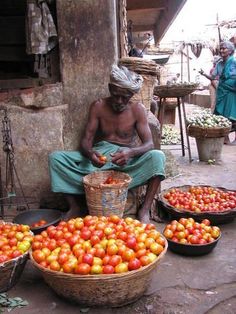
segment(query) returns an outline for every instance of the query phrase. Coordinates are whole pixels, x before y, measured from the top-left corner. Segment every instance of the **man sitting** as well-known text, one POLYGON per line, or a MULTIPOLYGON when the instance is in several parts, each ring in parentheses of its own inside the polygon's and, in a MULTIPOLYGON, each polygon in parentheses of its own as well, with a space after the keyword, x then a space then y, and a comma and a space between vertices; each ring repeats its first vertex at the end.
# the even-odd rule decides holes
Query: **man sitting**
MULTIPOLYGON (((133 179, 128 188, 132 188, 148 183, 146 195, 143 203, 141 207, 138 211, 138 219, 145 223, 149 223, 149 211, 160 183, 165 177, 164 171, 165 165, 165 157, 162 151, 155 150, 150 129, 148 124, 145 107, 140 103, 132 101, 132 96, 140 90, 143 81, 142 76, 133 72, 122 66, 120 67, 113 65, 110 77, 109 89, 110 97, 99 99, 91 104, 85 133, 82 138, 80 152, 76 151, 61 151, 53 152, 49 157, 49 166, 50 170, 52 191, 75 195, 84 194, 83 177, 92 172, 101 170, 115 170, 124 172, 130 175, 133 179), (95 142, 97 132, 102 140, 95 142), (107 162, 101 160, 100 156, 106 156, 108 160, 107 162), (137 145, 137 135, 141 139, 137 145)), ((73 206, 67 214, 67 219, 81 215, 81 212, 77 206, 73 206)))

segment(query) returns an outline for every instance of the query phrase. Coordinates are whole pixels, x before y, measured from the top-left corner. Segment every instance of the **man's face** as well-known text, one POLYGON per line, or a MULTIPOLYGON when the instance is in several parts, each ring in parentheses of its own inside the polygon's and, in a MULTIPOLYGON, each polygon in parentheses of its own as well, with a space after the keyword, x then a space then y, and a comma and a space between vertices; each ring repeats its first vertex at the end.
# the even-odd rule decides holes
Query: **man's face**
POLYGON ((111 96, 111 105, 114 111, 119 112, 121 112, 125 110, 130 99, 133 95, 129 90, 121 88, 111 84, 109 84, 109 89, 111 96))

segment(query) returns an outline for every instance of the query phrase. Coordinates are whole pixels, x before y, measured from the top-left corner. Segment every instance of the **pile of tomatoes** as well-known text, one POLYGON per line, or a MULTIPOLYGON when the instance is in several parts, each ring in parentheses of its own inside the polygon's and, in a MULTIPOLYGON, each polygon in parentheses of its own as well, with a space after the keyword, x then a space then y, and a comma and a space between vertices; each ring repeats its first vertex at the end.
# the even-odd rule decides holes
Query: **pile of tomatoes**
POLYGON ((128 217, 123 219, 115 215, 107 217, 88 216, 81 218, 73 218, 66 222, 62 221, 56 226, 49 226, 46 230, 35 236, 32 245, 32 257, 38 264, 53 271, 61 271, 66 273, 70 273, 83 275, 94 274, 105 274, 122 273, 138 269, 151 263, 163 252, 166 241, 164 237, 158 232, 153 224, 143 224, 138 220, 128 217))
POLYGON ((43 219, 41 219, 37 221, 33 223, 32 223, 30 227, 33 228, 39 227, 43 226, 47 224, 47 221, 43 219))
POLYGON ((0 223, 0 264, 20 256, 27 252, 30 248, 33 240, 33 236, 28 225, 15 224, 5 223, 0 223))
POLYGON ((180 218, 177 222, 177 220, 170 221, 172 222, 166 226, 163 232, 164 236, 168 239, 178 243, 187 244, 201 244, 201 245, 205 244, 210 243, 216 240, 221 234, 219 226, 211 226, 210 220, 205 219, 200 223, 196 222, 193 218, 180 218))
POLYGON ((111 185, 115 184, 118 184, 122 182, 122 180, 113 178, 112 176, 108 176, 108 178, 102 183, 105 184, 113 184, 111 185))
POLYGON ((164 198, 168 201, 169 204, 177 209, 185 211, 190 211, 198 213, 205 212, 220 212, 229 211, 236 208, 236 191, 226 191, 213 187, 193 186, 188 189, 188 191, 184 191, 179 188, 171 188, 168 192, 164 194, 164 198))

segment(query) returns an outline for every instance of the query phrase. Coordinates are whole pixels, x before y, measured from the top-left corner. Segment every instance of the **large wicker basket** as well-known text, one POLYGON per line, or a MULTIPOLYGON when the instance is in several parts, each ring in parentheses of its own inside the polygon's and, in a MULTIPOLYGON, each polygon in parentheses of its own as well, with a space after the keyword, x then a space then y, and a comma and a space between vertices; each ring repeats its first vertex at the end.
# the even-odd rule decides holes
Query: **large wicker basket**
POLYGON ((190 124, 187 127, 187 132, 189 136, 196 138, 215 138, 224 137, 230 133, 231 127, 227 127, 223 128, 224 127, 212 128, 204 128, 199 126, 195 126, 190 124))
MULTIPOLYGON (((206 212, 197 213, 189 210, 179 209, 178 209, 171 205, 169 203, 165 198, 164 195, 172 189, 174 188, 172 186, 172 188, 164 190, 160 193, 158 198, 159 200, 159 206, 168 214, 170 219, 178 219, 184 217, 193 217, 196 221, 200 222, 204 219, 208 219, 210 220, 212 224, 222 224, 227 223, 233 221, 236 216, 236 208, 233 209, 228 211, 218 212, 204 211, 206 212)), ((174 187, 180 189, 183 191, 188 191, 191 186, 189 185, 185 185, 183 186, 174 187)), ((217 187, 217 188, 226 192, 231 190, 228 190, 222 187, 217 187)), ((199 185, 197 186, 208 187, 207 185, 199 185)))
POLYGON ((158 96, 162 98, 167 98, 172 97, 170 98, 178 97, 182 97, 186 96, 190 94, 197 89, 198 85, 196 84, 188 84, 184 85, 176 84, 177 85, 173 84, 169 85, 159 85, 155 86, 154 91, 154 95, 158 96))
POLYGON ((131 271, 125 273, 108 275, 104 274, 98 275, 81 275, 69 274, 61 272, 52 271, 43 267, 35 262, 31 254, 30 253, 30 258, 33 264, 41 273, 47 284, 59 295, 71 301, 87 306, 105 306, 116 307, 125 305, 133 302, 142 296, 150 283, 152 276, 156 269, 157 265, 164 256, 167 250, 168 244, 165 239, 165 248, 163 251, 154 262, 137 270, 131 271))
POLYGON ((111 170, 109 171, 102 171, 94 172, 90 174, 85 176, 83 179, 86 197, 87 204, 90 215, 101 216, 108 216, 114 214, 122 218, 127 199, 128 187, 132 179, 128 174, 121 172, 111 170), (120 183, 114 184, 103 184, 110 175, 112 178, 120 180, 120 183))

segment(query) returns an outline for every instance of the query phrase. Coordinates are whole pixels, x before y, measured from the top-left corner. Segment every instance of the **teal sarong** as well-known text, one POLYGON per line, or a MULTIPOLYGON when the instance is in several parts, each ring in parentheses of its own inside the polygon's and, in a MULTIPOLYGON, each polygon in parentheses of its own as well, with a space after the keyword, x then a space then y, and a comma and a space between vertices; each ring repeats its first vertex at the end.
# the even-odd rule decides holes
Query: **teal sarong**
POLYGON ((217 89, 216 100, 216 104, 214 113, 218 115, 221 115, 227 118, 232 121, 236 121, 236 62, 235 58, 232 56, 227 59, 227 60, 224 66, 224 68, 219 62, 218 69, 219 73, 221 71, 219 82, 217 89))
MULTIPOLYGON (((104 166, 100 168, 94 166, 89 159, 77 151, 58 151, 54 152, 49 155, 49 168, 51 179, 51 187, 53 192, 58 192, 70 194, 84 194, 83 177, 88 174, 97 171, 113 170, 125 172, 131 176, 132 180, 129 186, 129 189, 145 184, 151 177, 159 176, 162 181, 165 177, 165 157, 164 153, 158 150, 152 150, 140 156, 130 159, 126 165, 122 166, 118 166, 109 161, 104 166)), ((94 146, 94 150, 98 151, 100 154, 104 155, 110 160, 110 153, 115 153, 121 146, 105 141, 101 141, 94 146)))

